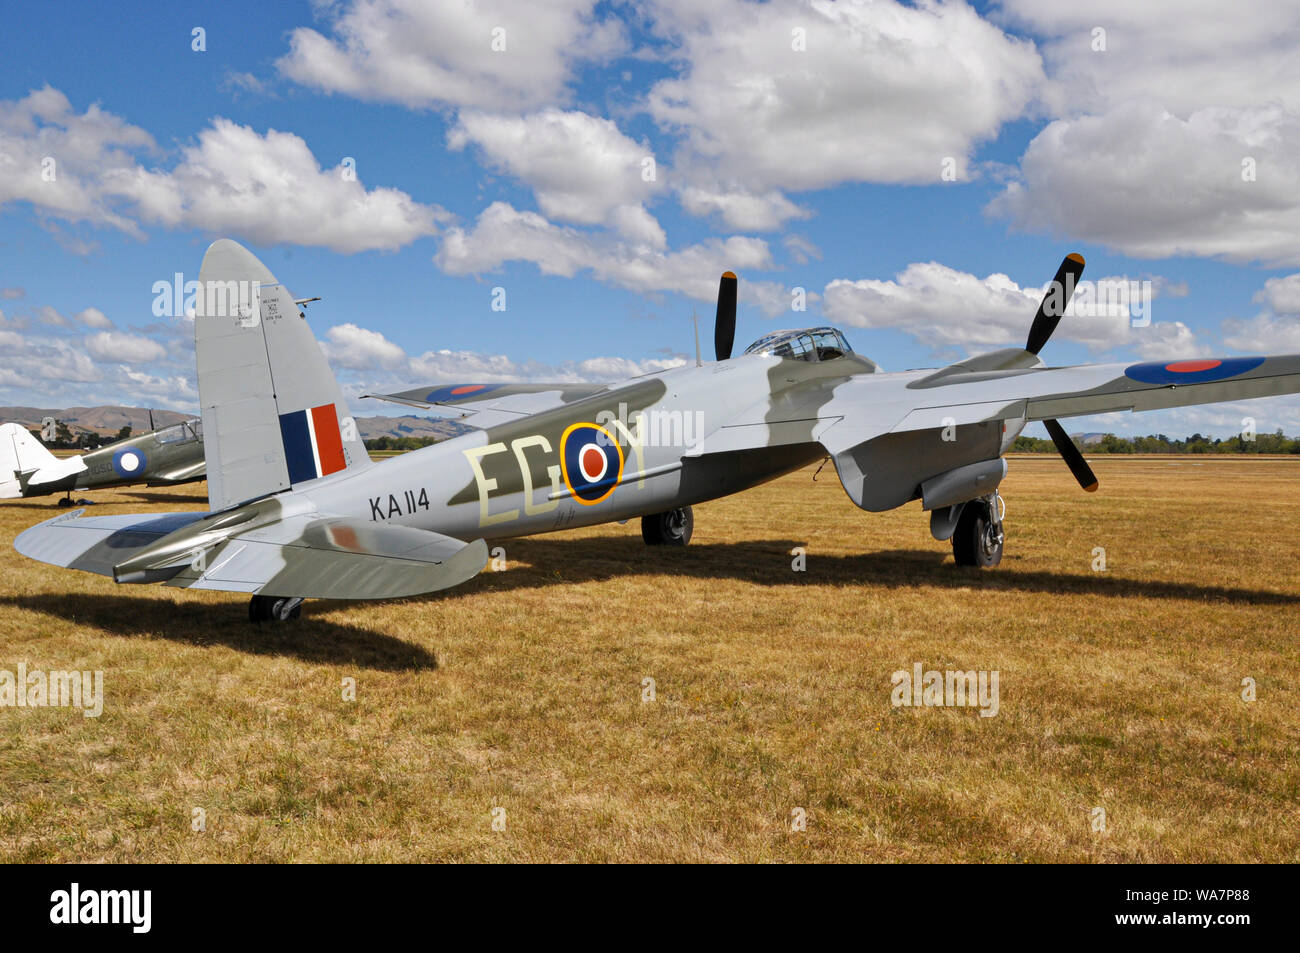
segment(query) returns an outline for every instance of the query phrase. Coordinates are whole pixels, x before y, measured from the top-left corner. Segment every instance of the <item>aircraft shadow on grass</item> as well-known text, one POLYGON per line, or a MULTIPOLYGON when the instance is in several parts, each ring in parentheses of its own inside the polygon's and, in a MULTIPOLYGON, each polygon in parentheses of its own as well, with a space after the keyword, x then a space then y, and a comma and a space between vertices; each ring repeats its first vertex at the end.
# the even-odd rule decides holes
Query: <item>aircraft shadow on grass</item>
MULTIPOLYGON (((482 592, 505 592, 555 585, 601 582, 647 573, 711 580, 733 579, 774 587, 810 585, 874 585, 1092 595, 1107 598, 1145 598, 1268 605, 1300 605, 1300 595, 1262 590, 1171 581, 1146 581, 1093 573, 1065 573, 1017 568, 1012 556, 997 574, 968 567, 955 572, 942 551, 914 549, 840 555, 809 554, 807 572, 791 571, 792 549, 807 542, 774 539, 733 543, 693 543, 686 548, 647 547, 638 536, 608 536, 566 541, 537 537, 505 541, 508 571, 483 573, 463 586, 409 600, 412 611, 418 612, 420 603, 467 598, 482 592)), ((296 626, 243 626, 243 607, 118 594, 21 595, 0 597, 0 603, 60 618, 113 635, 136 637, 144 635, 195 646, 221 645, 253 655, 289 655, 312 664, 345 664, 383 671, 436 670, 435 653, 383 632, 331 622, 306 611, 296 626)))
POLYGON ((1016 567, 1014 556, 1008 556, 997 573, 946 564, 948 554, 934 550, 892 550, 846 555, 817 555, 815 548, 807 554, 807 571, 793 572, 791 550, 809 543, 786 539, 723 543, 692 543, 685 548, 647 547, 639 537, 613 536, 561 541, 540 536, 504 542, 508 571, 484 573, 460 588, 417 598, 424 600, 456 598, 461 594, 609 580, 638 573, 675 575, 704 579, 736 579, 771 586, 833 585, 882 585, 907 588, 930 586, 951 590, 1012 591, 1057 594, 1087 594, 1105 598, 1152 598, 1176 600, 1234 602, 1258 605, 1300 605, 1300 594, 1183 582, 1128 579, 1118 575, 1087 572, 1065 573, 1016 567))
POLYGON ((201 647, 220 645, 253 655, 288 655, 312 664, 344 664, 382 671, 432 670, 438 667, 435 653, 399 638, 356 626, 338 624, 305 613, 296 626, 247 626, 245 606, 232 604, 213 607, 210 603, 117 594, 18 595, 0 598, 0 603, 60 618, 113 636, 150 637, 201 647))

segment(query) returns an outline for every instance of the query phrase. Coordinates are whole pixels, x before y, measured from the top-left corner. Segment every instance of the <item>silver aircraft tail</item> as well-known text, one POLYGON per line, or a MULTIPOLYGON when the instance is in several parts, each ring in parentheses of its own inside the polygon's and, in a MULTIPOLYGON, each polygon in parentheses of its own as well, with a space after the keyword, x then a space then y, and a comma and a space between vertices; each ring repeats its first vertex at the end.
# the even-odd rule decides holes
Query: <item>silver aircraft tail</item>
POLYGON ((201 270, 201 301, 195 303, 197 367, 211 511, 84 517, 82 509, 31 527, 14 539, 15 550, 32 559, 107 576, 119 583, 153 583, 251 594, 250 619, 285 618, 303 598, 366 599, 398 598, 448 588, 468 580, 483 569, 489 554, 483 539, 467 541, 412 527, 376 524, 367 518, 321 511, 312 492, 280 493, 371 465, 334 377, 293 298, 257 258, 233 241, 220 240, 208 248, 201 270))
POLYGON ((332 372, 294 298, 257 257, 231 239, 214 241, 203 258, 195 320, 197 375, 203 422, 210 509, 215 512, 346 470, 370 465, 370 460, 332 372))
POLYGON ((0 499, 21 497, 28 486, 36 487, 58 481, 86 470, 86 465, 80 456, 58 459, 22 426, 15 423, 0 424, 0 499))

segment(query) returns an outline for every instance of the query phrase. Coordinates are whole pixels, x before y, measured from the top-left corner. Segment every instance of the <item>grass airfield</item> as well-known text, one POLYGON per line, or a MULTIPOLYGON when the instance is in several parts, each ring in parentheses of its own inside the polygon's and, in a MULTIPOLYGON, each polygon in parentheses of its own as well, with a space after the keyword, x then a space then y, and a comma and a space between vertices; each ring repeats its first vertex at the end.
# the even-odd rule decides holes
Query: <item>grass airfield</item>
MULTIPOLYGON (((857 511, 827 465, 697 508, 694 540, 684 551, 644 547, 636 521, 504 543, 507 566, 448 593, 390 603, 307 603, 297 624, 250 626, 243 596, 137 586, 30 562, 11 550, 16 533, 59 512, 52 499, 0 502, 0 669, 103 669, 105 702, 99 719, 69 709, 0 708, 0 859, 7 861, 716 861, 1295 862, 1300 860, 1300 459, 1093 456, 1101 491, 1084 495, 1056 457, 1010 459, 1005 559, 996 570, 957 569, 916 503, 884 515, 857 511), (985 719, 973 708, 892 708, 890 673, 921 662, 926 669, 998 670, 1001 710, 985 719), (806 548, 806 571, 792 571, 792 548, 806 548), (1258 684, 1254 703, 1241 697, 1245 677, 1258 684), (807 829, 792 831, 792 811, 802 808, 807 829), (355 679, 356 701, 343 700, 345 678, 355 679), (1094 571, 1095 547, 1105 548, 1106 570, 1094 571), (1096 807, 1105 809, 1105 831, 1093 830, 1096 807)), ((93 494, 95 514, 206 508, 205 484, 93 494)))

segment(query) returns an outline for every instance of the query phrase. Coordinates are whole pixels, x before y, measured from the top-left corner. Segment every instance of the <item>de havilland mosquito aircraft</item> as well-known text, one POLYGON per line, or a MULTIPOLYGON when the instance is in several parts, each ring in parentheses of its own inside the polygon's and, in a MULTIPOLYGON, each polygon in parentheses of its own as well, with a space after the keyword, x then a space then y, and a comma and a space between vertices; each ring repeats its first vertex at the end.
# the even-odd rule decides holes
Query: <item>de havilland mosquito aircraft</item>
POLYGON ((169 486, 205 479, 205 461, 201 424, 194 419, 127 438, 78 456, 57 458, 24 427, 14 423, 0 424, 0 499, 66 494, 59 502, 60 506, 71 505, 71 492, 144 484, 150 486, 169 486))
POLYGON ((1097 479, 1056 418, 1252 398, 1300 392, 1300 355, 1049 367, 1037 356, 1060 321, 1085 261, 1067 255, 1030 325, 1026 345, 975 356, 942 369, 884 373, 831 327, 768 334, 732 358, 737 280, 729 271, 721 280, 715 335, 716 362, 676 367, 613 385, 451 383, 392 396, 399 400, 469 412, 482 429, 382 462, 370 461, 331 371, 293 297, 255 256, 233 241, 220 239, 207 249, 199 279, 210 304, 195 320, 197 370, 211 512, 84 517, 79 510, 32 527, 16 538, 15 549, 33 559, 110 576, 118 581, 249 593, 249 617, 257 621, 296 618, 303 598, 388 599, 441 590, 465 582, 486 567, 487 541, 639 517, 646 543, 683 545, 692 535, 692 505, 740 491, 829 456, 851 501, 866 511, 885 511, 919 499, 937 539, 951 540, 957 564, 989 567, 999 563, 1004 542, 998 486, 1007 471, 1003 455, 1029 421, 1043 421, 1080 485, 1094 491, 1097 479), (212 307, 213 288, 240 305, 212 307))

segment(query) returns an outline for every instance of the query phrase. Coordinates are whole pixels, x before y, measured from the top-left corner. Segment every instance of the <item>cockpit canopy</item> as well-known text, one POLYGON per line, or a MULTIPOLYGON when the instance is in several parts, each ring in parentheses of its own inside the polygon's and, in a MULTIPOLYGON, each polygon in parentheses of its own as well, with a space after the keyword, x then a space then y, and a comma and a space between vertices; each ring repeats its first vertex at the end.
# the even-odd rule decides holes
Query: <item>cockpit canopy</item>
POLYGON ((811 328, 775 331, 760 338, 745 349, 744 354, 758 354, 810 361, 829 361, 854 352, 841 332, 832 327, 811 328))
POLYGON ((166 444, 193 441, 201 438, 202 434, 201 427, 201 419, 196 419, 182 422, 167 428, 156 431, 154 436, 159 444, 166 444))

